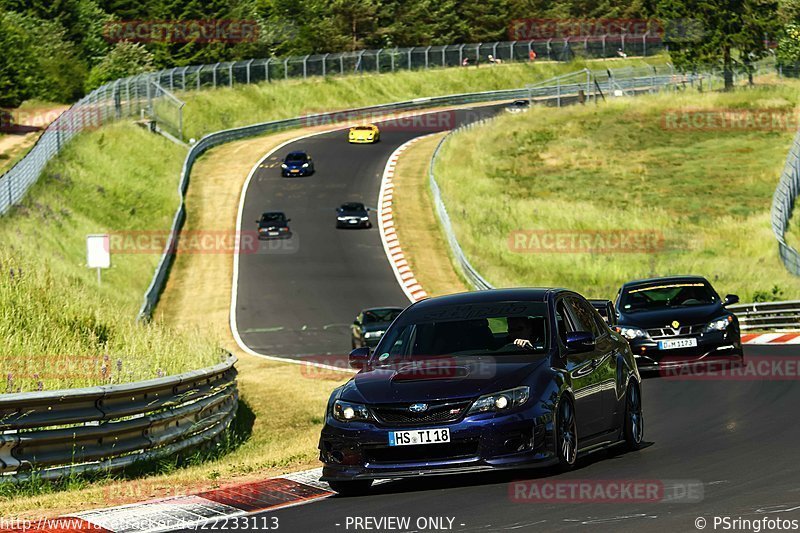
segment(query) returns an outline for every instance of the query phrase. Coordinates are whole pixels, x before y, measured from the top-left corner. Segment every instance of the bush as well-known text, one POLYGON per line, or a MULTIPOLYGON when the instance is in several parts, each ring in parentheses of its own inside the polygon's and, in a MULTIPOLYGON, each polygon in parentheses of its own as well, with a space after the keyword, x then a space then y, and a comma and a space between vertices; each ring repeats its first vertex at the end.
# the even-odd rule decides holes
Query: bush
POLYGON ((116 44, 114 48, 92 69, 87 79, 85 88, 87 92, 117 79, 140 74, 153 69, 153 56, 143 45, 124 41, 116 44))

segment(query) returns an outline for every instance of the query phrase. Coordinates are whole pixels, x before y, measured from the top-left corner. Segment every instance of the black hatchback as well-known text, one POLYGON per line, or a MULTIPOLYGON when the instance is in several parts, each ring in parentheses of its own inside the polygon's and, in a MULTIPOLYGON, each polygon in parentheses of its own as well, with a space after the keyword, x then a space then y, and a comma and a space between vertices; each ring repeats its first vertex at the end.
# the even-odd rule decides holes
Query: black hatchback
POLYGON ((739 302, 738 296, 731 294, 722 299, 707 280, 700 276, 675 276, 632 281, 625 284, 619 290, 615 304, 618 316, 617 330, 629 341, 640 370, 653 370, 684 365, 688 363, 726 361, 741 363, 743 356, 738 319, 725 306, 739 302))
POLYGON ((291 219, 287 218, 283 212, 264 212, 258 222, 258 237, 260 240, 279 239, 287 239, 293 236, 288 224, 291 219))

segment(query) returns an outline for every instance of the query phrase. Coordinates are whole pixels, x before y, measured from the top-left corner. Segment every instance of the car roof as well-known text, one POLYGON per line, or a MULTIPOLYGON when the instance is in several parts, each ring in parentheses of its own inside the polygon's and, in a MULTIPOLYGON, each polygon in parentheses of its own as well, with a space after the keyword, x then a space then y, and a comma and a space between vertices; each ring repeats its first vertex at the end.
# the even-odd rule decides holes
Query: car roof
POLYGON ((413 305, 414 310, 429 310, 440 307, 447 307, 453 305, 498 303, 519 301, 540 302, 546 302, 551 296, 561 292, 570 292, 565 289, 553 288, 505 288, 459 293, 431 298, 420 301, 413 305))
POLYGON ((285 213, 283 212, 264 212, 263 211, 262 216, 277 216, 275 215, 285 216, 285 213))
POLYGON ((357 202, 347 202, 343 203, 340 207, 342 208, 355 209, 365 209, 365 205, 363 203, 357 202))
POLYGON ((380 311, 391 310, 397 310, 401 311, 405 308, 401 307, 395 306, 386 306, 384 307, 375 307, 363 309, 361 312, 363 313, 370 312, 380 311))
POLYGON ((705 277, 696 275, 682 275, 678 276, 657 277, 637 280, 633 280, 625 283, 622 287, 623 290, 635 287, 659 283, 691 282, 701 282, 710 283, 705 277))
POLYGON ((286 157, 293 156, 307 156, 307 153, 304 151, 294 151, 289 153, 288 153, 286 157))

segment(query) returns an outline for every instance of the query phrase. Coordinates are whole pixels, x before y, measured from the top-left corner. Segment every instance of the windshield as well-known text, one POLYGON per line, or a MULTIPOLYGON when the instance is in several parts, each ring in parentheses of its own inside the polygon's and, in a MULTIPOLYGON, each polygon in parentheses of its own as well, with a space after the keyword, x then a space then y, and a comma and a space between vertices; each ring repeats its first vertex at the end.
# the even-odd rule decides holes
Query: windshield
MULTIPOLYGON (((376 349, 375 356, 377 364, 388 364, 412 357, 438 357, 444 355, 456 357, 484 355, 521 355, 546 353, 548 346, 547 307, 542 303, 521 302, 504 305, 513 312, 505 314, 484 313, 488 306, 470 305, 435 313, 442 318, 429 320, 424 316, 418 321, 411 321, 391 327, 376 349), (470 317, 460 319, 456 316, 470 317)), ((492 303, 490 307, 498 307, 492 303)))
POLYGON ((352 212, 361 211, 365 211, 365 208, 363 204, 345 204, 341 206, 340 210, 343 211, 352 212))
POLYGON ((286 161, 289 162, 294 162, 305 161, 307 158, 306 154, 300 153, 293 153, 288 155, 287 154, 286 161))
POLYGON ((620 304, 623 312, 633 312, 658 309, 707 305, 717 303, 719 299, 715 292, 707 283, 700 281, 692 281, 688 282, 666 283, 632 288, 622 294, 620 304))
POLYGON ((362 131, 366 130, 370 131, 373 129, 372 126, 357 126, 353 129, 362 131))
POLYGON ((283 213, 263 213, 261 220, 263 222, 270 222, 281 221, 285 219, 283 213))
POLYGON ((363 322, 364 324, 388 322, 393 322, 402 311, 401 309, 372 309, 364 312, 363 322))

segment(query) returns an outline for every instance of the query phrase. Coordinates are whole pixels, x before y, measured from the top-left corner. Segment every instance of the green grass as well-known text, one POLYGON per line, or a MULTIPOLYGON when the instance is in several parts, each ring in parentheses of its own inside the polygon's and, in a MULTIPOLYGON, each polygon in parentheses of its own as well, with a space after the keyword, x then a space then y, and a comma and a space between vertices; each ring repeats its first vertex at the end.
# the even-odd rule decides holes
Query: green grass
POLYGON ((168 232, 178 200, 176 183, 185 152, 181 148, 130 123, 119 123, 79 137, 52 163, 21 204, 0 220, 0 335, 4 339, 0 349, 0 392, 47 390, 147 379, 203 367, 220 361, 214 340, 199 334, 179 334, 161 324, 140 325, 134 320, 159 258, 158 249, 147 253, 112 253, 112 268, 103 271, 102 285, 98 287, 95 270, 86 269, 86 234, 138 230, 168 232))
POLYGON ((740 90, 733 93, 673 93, 558 110, 538 108, 520 116, 505 116, 480 127, 456 134, 447 142, 436 170, 462 247, 478 270, 497 286, 567 286, 591 297, 613 298, 622 282, 637 278, 688 273, 706 275, 722 293, 738 293, 744 302, 762 298, 800 298, 800 279, 789 274, 779 260, 769 217, 772 196, 793 136, 794 131, 709 131, 664 129, 661 122, 665 112, 682 108, 770 108, 793 112, 800 99, 796 83, 740 90), (508 242, 513 230, 575 231, 642 230, 664 238, 655 253, 518 253, 508 242))
POLYGON ((305 81, 292 79, 206 91, 180 93, 179 97, 187 102, 184 111, 184 138, 198 138, 203 135, 217 130, 326 111, 400 101, 427 96, 435 96, 459 93, 517 88, 561 74, 585 68, 617 68, 650 64, 663 64, 668 60, 666 56, 653 56, 646 59, 576 61, 568 63, 556 62, 516 63, 502 65, 461 68, 442 68, 367 75, 314 78, 305 81))

